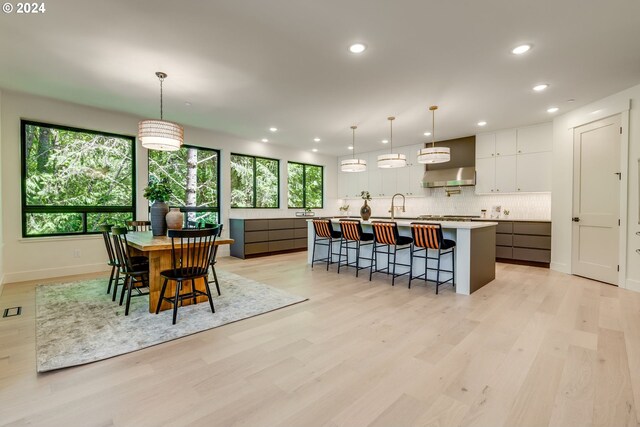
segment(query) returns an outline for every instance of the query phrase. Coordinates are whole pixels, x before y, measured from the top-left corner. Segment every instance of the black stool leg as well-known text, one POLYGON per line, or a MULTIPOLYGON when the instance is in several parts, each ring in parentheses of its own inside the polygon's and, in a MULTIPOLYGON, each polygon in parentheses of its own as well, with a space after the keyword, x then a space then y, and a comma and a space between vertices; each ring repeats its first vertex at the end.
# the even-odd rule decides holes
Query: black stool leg
POLYGON ((377 245, 375 241, 374 242, 372 246, 372 262, 371 260, 372 265, 370 269, 369 281, 371 281, 374 270, 377 270, 377 245))
POLYGON ((436 275, 436 294, 437 296, 440 282, 439 278, 440 276, 440 265, 441 255, 441 251, 442 250, 438 249, 437 272, 436 275))
POLYGON ((333 238, 330 237, 329 240, 328 252, 327 259, 326 271, 328 271, 332 257, 333 247, 333 238))
POLYGON ((338 275, 340 272, 341 262, 343 243, 343 238, 341 237, 340 239, 339 252, 338 267, 337 271, 338 275))
POLYGON ((315 255, 317 239, 317 235, 314 234, 313 248, 312 251, 312 261, 311 268, 313 271, 313 268, 315 260, 315 255))
MULTIPOLYGON (((396 272, 396 259, 397 247, 398 246, 394 245, 393 263, 392 278, 392 286, 396 285, 395 284, 396 272)), ((389 244, 388 249, 390 252, 391 247, 389 244)))
POLYGON ((158 302, 156 308, 155 314, 158 314, 160 310, 163 300, 167 284, 168 280, 169 279, 165 278, 163 284, 158 302))
POLYGON ((411 244, 409 252, 410 254, 410 265, 409 278, 408 289, 412 288, 411 287, 411 283, 413 276, 413 260, 414 250, 414 246, 415 245, 411 244))
POLYGON ((454 246, 451 253, 452 255, 452 284, 455 289, 456 284, 455 277, 455 246, 454 246))
POLYGON ((359 271, 360 250, 360 241, 357 241, 356 244, 356 258, 355 262, 356 272, 356 278, 358 277, 359 271))

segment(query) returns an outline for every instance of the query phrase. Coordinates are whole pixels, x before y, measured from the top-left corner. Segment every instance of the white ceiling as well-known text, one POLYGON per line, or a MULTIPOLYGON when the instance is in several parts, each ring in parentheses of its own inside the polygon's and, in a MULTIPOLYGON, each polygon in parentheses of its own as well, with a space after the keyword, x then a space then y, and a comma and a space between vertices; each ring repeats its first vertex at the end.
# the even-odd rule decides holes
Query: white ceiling
POLYGON ((97 1, 60 0, 46 3, 47 11, 41 15, 0 14, 0 87, 126 112, 147 118, 159 116, 159 84, 153 72, 160 70, 170 75, 165 82, 165 118, 254 140, 266 137, 275 143, 337 155, 348 154, 352 124, 358 125, 357 148, 363 151, 387 148, 380 141, 388 136, 387 116, 395 114, 394 145, 409 145, 430 139, 421 135, 431 127, 428 106, 437 103, 436 134, 438 140, 478 133, 477 120, 487 120, 485 131, 551 120, 547 107, 560 106, 558 114, 640 83, 640 1, 636 0, 314 0, 215 0, 209 1, 123 0, 97 1), (359 40, 370 47, 361 56, 348 53, 348 45, 359 40), (521 42, 535 45, 527 55, 515 56, 509 51, 521 42), (530 89, 541 81, 552 85, 543 93, 535 93, 530 89), (279 132, 270 134, 268 127, 277 125, 279 132))

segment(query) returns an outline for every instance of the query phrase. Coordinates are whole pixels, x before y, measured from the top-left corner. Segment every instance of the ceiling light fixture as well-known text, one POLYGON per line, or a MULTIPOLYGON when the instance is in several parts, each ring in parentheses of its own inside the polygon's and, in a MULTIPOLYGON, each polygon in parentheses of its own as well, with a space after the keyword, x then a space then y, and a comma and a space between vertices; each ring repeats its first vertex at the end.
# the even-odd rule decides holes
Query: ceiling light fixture
POLYGON ((539 92, 543 91, 549 87, 549 84, 539 84, 533 87, 533 89, 534 91, 539 92))
POLYGON ((160 82, 160 120, 149 119, 140 121, 138 127, 138 137, 143 147, 150 150, 169 151, 174 151, 179 150, 184 141, 184 131, 183 127, 176 123, 163 120, 163 82, 168 74, 161 72, 155 72, 160 82))
POLYGON ((432 106, 428 108, 432 113, 432 143, 431 147, 427 147, 422 149, 417 152, 417 160, 419 163, 426 164, 442 163, 450 161, 450 147, 435 147, 435 111, 439 108, 436 106, 432 106))
POLYGON ((422 135, 426 136, 430 136, 433 134, 430 132, 424 132, 424 134, 422 135))
POLYGON ((390 154, 384 154, 377 156, 377 164, 378 168, 398 168, 406 166, 406 155, 398 153, 393 153, 393 120, 395 120, 395 117, 388 117, 390 125, 390 154))
POLYGON ((367 47, 362 43, 354 43, 356 44, 352 44, 349 48, 349 51, 352 53, 357 54, 361 53, 365 51, 367 47))
POLYGON ((317 148, 313 148, 312 151, 313 152, 318 152, 318 149, 317 148))
POLYGON ((384 139, 381 141, 383 144, 387 144, 389 141, 390 140, 384 139))
POLYGON ((481 126, 486 126, 487 124, 487 122, 485 121, 479 121, 477 124, 477 125, 483 127, 481 126))
POLYGON ((315 139, 314 137, 314 142, 320 142, 321 140, 321 139, 316 137, 315 139))
POLYGON ((273 132, 277 132, 278 130, 279 129, 275 127, 271 127, 270 126, 269 131, 273 132))
POLYGON ((558 111, 560 109, 557 107, 551 107, 547 109, 547 112, 550 113, 554 113, 558 111))
POLYGON ((355 131, 358 127, 354 125, 351 126, 352 132, 352 145, 349 149, 353 149, 352 159, 346 159, 341 161, 341 172, 364 172, 367 168, 367 164, 366 160, 362 159, 355 159, 355 131))
POLYGON ((260 140, 264 143, 266 143, 270 141, 266 138, 264 138, 260 140))
POLYGON ((525 44, 518 46, 511 50, 512 53, 517 55, 521 55, 527 52, 531 49, 532 46, 528 44, 525 44))

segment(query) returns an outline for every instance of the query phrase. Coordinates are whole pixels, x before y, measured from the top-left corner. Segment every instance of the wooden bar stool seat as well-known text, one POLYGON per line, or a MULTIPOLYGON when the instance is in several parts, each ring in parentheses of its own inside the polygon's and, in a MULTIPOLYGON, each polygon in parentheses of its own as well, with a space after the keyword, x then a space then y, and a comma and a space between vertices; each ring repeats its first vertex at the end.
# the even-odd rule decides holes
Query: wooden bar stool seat
POLYGON ((333 253, 333 247, 335 242, 339 242, 342 236, 342 233, 333 229, 331 220, 325 219, 315 219, 312 221, 314 229, 314 239, 312 253, 312 259, 311 266, 312 270, 315 262, 322 262, 326 261, 326 270, 329 271, 329 265, 335 263, 332 260, 333 255, 341 255, 338 253, 333 253), (316 259, 316 246, 327 246, 327 257, 316 259))
POLYGON ((455 287, 455 252, 456 242, 449 239, 444 239, 441 224, 435 223, 421 223, 415 222, 411 224, 412 235, 414 241, 411 251, 411 265, 415 257, 424 259, 425 265, 424 273, 416 276, 410 275, 409 286, 410 289, 412 279, 423 278, 426 283, 427 280, 427 274, 429 270, 436 271, 436 294, 438 294, 439 286, 446 283, 451 282, 453 287, 455 287), (441 256, 451 254, 452 266, 451 270, 441 269, 441 256), (448 280, 440 281, 440 272, 450 273, 451 277, 448 280), (429 260, 437 260, 437 268, 429 267, 428 264, 429 260), (437 256, 429 257, 429 250, 437 251, 437 256))
POLYGON ((372 225, 374 237, 374 243, 372 256, 373 260, 373 266, 370 271, 370 281, 373 273, 382 272, 392 275, 392 286, 395 286, 395 278, 408 274, 411 275, 411 264, 397 263, 397 252, 403 250, 411 248, 412 238, 407 236, 400 236, 398 230, 397 223, 391 222, 374 221, 372 225), (387 254, 387 266, 384 268, 378 268, 378 254, 387 254), (399 266, 409 267, 409 270, 402 273, 396 273, 396 267, 399 266))

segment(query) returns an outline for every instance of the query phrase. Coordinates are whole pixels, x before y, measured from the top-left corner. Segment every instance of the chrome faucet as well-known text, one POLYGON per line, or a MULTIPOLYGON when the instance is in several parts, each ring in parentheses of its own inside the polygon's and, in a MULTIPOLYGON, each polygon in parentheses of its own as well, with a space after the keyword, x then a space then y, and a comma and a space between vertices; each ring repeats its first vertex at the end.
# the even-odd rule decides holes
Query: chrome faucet
POLYGON ((400 193, 397 193, 393 195, 392 200, 391 207, 389 211, 391 214, 391 220, 395 220, 395 210, 394 201, 396 196, 401 196, 403 200, 402 208, 402 212, 406 212, 405 208, 405 204, 406 200, 404 195, 400 193))

